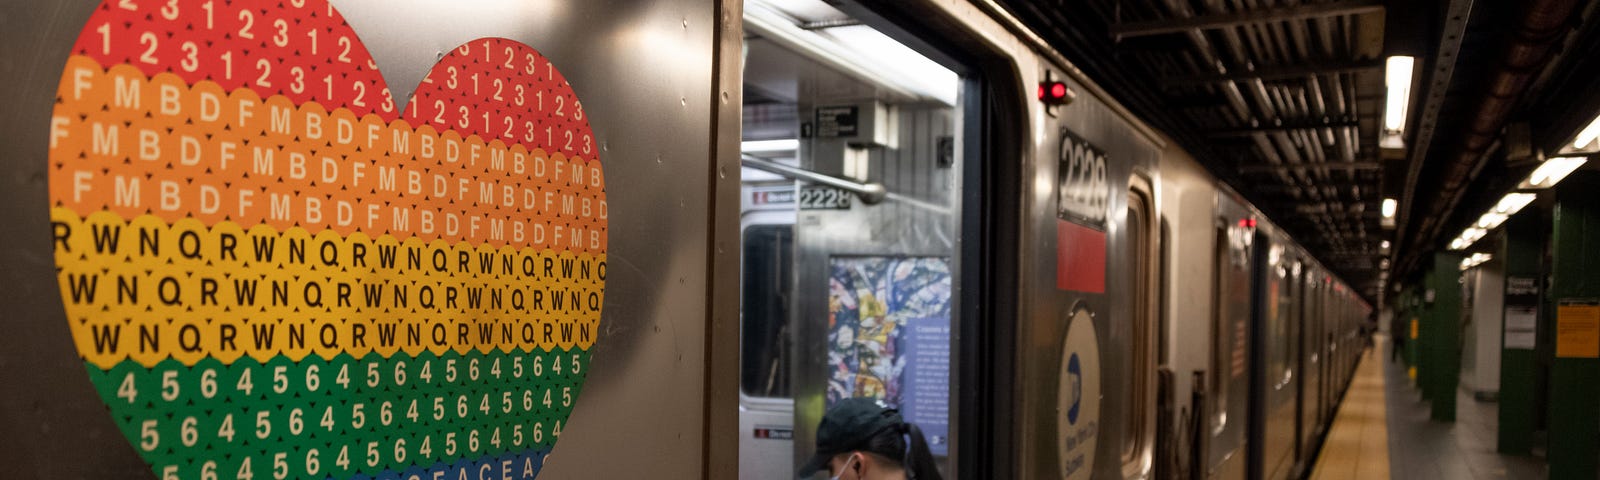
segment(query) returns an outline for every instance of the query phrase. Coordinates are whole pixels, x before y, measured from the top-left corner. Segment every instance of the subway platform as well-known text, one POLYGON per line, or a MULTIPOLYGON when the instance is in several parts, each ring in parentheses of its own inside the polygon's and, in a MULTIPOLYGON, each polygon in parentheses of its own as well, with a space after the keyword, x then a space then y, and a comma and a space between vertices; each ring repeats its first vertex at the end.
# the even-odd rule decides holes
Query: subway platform
POLYGON ((1455 423, 1430 420, 1430 406, 1410 380, 1404 363, 1389 360, 1389 342, 1386 336, 1378 335, 1374 347, 1365 352, 1311 475, 1312 480, 1381 479, 1440 480, 1543 479, 1547 474, 1545 461, 1538 456, 1501 455, 1495 451, 1496 403, 1476 400, 1466 392, 1457 390, 1457 414, 1455 423))

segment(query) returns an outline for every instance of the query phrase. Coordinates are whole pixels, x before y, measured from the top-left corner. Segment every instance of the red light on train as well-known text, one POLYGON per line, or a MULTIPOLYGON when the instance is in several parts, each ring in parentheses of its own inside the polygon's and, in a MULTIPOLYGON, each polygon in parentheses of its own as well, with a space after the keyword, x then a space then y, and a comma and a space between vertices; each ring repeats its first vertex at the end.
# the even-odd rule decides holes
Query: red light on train
POLYGON ((1241 218, 1238 223, 1240 228, 1256 228, 1257 224, 1256 220, 1252 218, 1241 218))
POLYGON ((1064 105, 1071 102, 1073 95, 1064 82, 1054 81, 1044 81, 1039 83, 1037 94, 1039 100, 1043 103, 1051 106, 1064 105))

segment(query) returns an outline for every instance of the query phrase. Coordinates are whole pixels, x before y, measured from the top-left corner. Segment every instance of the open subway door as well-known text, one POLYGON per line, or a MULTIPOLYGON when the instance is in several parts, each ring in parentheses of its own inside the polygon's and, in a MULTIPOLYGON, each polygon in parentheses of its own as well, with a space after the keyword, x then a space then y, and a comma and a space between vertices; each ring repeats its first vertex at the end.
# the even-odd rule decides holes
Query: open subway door
POLYGON ((879 30, 893 27, 861 10, 842 11, 821 1, 785 2, 752 1, 746 4, 744 171, 746 233, 743 284, 740 437, 740 479, 790 478, 814 453, 817 424, 827 408, 845 398, 868 397, 899 410, 905 420, 920 427, 941 470, 950 478, 956 411, 951 408, 955 336, 961 258, 956 248, 972 229, 960 222, 963 162, 959 147, 966 112, 961 101, 968 94, 953 66, 934 61, 879 30))

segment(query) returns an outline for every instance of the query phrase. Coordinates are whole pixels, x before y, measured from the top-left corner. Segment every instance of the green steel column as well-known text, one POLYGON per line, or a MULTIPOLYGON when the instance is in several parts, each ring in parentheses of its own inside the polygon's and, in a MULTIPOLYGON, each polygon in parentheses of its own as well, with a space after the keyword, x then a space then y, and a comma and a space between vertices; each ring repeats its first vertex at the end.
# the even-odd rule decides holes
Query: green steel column
MULTIPOLYGON (((1548 454, 1550 479, 1595 479, 1600 471, 1600 358, 1560 355, 1561 343, 1576 339, 1562 336, 1562 319, 1554 315, 1556 330, 1557 356, 1551 361, 1549 395, 1549 443, 1548 454)), ((1551 278, 1548 298, 1554 302, 1600 299, 1600 193, 1600 171, 1577 171, 1556 187, 1551 244, 1551 278)))
POLYGON ((1408 335, 1412 335, 1407 345, 1406 360, 1409 366, 1408 375, 1414 383, 1419 377, 1420 366, 1423 362, 1421 352, 1421 316, 1420 297, 1414 296, 1410 299, 1418 304, 1407 310, 1408 335))
POLYGON ((1425 299, 1429 284, 1427 276, 1418 279, 1411 291, 1410 299, 1411 307, 1409 313, 1411 320, 1416 326, 1417 337, 1413 338, 1409 347, 1409 356, 1412 361, 1410 375, 1413 383, 1421 393, 1421 398, 1425 401, 1432 402, 1433 390, 1430 373, 1433 367, 1429 365, 1427 342, 1432 341, 1431 326, 1426 313, 1431 304, 1425 299))
MULTIPOLYGON (((1408 379, 1420 389, 1422 385, 1418 381, 1421 368, 1422 358, 1420 354, 1421 346, 1421 338, 1420 319, 1422 304, 1418 286, 1413 285, 1406 288, 1402 298, 1403 304, 1404 320, 1408 341, 1403 355, 1408 368, 1408 379)), ((1423 391, 1423 395, 1426 400, 1427 391, 1423 391)))
POLYGON ((1459 384, 1461 343, 1461 307, 1462 301, 1459 266, 1463 256, 1455 253, 1435 253, 1432 266, 1425 278, 1423 329, 1423 354, 1427 369, 1418 373, 1426 376, 1424 384, 1432 405, 1431 418, 1436 421, 1454 422, 1456 413, 1456 390, 1459 384), (1429 291, 1433 296, 1432 302, 1426 302, 1429 291))
POLYGON ((1415 327, 1416 336, 1412 338, 1408 348, 1408 357, 1411 362, 1410 375, 1412 381, 1421 394, 1421 398, 1425 401, 1431 401, 1433 392, 1432 385, 1428 381, 1431 368, 1428 364, 1425 345, 1431 338, 1426 314, 1429 303, 1425 300, 1428 287, 1427 277, 1418 278, 1416 284, 1410 289, 1408 301, 1411 306, 1408 312, 1409 320, 1415 327))
MULTIPOLYGON (((1536 420, 1535 405, 1537 395, 1538 359, 1534 346, 1528 345, 1526 336, 1533 336, 1537 342, 1537 328, 1531 334, 1526 332, 1523 325, 1513 325, 1514 318, 1528 302, 1537 309, 1542 286, 1544 231, 1541 215, 1537 208, 1529 207, 1504 222, 1498 256, 1504 261, 1506 282, 1505 303, 1506 313, 1503 322, 1502 352, 1498 414, 1497 451, 1509 454, 1530 454, 1536 420), (1527 294, 1530 284, 1533 292, 1527 294)), ((1537 312, 1534 317, 1536 323, 1538 318, 1537 312)))

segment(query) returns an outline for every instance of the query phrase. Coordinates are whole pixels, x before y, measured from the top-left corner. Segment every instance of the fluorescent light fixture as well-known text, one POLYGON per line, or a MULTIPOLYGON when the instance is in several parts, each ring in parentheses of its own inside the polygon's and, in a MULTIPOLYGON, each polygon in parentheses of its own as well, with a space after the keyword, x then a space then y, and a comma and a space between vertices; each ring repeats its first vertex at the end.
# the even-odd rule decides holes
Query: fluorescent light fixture
POLYGON ((1381 209, 1382 217, 1379 225, 1385 228, 1394 228, 1396 224, 1395 216, 1397 212, 1397 208, 1398 204, 1396 199, 1392 198, 1384 198, 1381 203, 1381 209))
POLYGON ((1493 212, 1502 214, 1509 216, 1514 214, 1519 211, 1535 199, 1536 195, 1532 193, 1517 193, 1509 193, 1500 200, 1493 209, 1493 212))
POLYGON ((836 27, 823 30, 805 30, 783 7, 784 2, 775 0, 751 0, 744 5, 745 31, 755 33, 830 67, 893 92, 916 98, 936 100, 946 105, 955 105, 959 88, 959 75, 871 27, 862 25, 836 27))
POLYGON ((1461 233, 1461 235, 1452 241, 1449 246, 1449 250, 1459 250, 1464 249, 1472 245, 1488 233, 1486 230, 1475 227, 1470 227, 1461 233))
POLYGON ((1492 255, 1485 253, 1479 252, 1463 258, 1460 269, 1464 271, 1482 264, 1492 259, 1492 255))
POLYGON ((1518 188, 1546 188, 1553 187, 1568 175, 1585 164, 1588 159, 1583 157, 1558 157, 1548 159, 1532 172, 1528 178, 1518 188))
POLYGON ((1400 132, 1396 131, 1385 131, 1380 134, 1379 148, 1395 150, 1404 149, 1405 145, 1400 132))
POLYGON ((1414 58, 1407 56, 1392 56, 1387 59, 1385 72, 1386 76, 1387 100, 1384 121, 1385 130, 1391 132, 1400 132, 1404 128, 1412 81, 1414 65, 1414 58))
POLYGON ((797 150, 799 145, 798 139, 778 139, 774 140, 765 140, 741 141, 741 150, 745 153, 791 152, 797 150))
POLYGON ((1583 150, 1596 140, 1596 138, 1600 138, 1600 116, 1597 116, 1589 125, 1578 133, 1573 142, 1573 148, 1577 150, 1583 150))
POLYGON ((1489 231, 1498 227, 1510 217, 1528 205, 1536 198, 1536 194, 1530 193, 1513 192, 1506 195, 1492 208, 1483 214, 1473 225, 1462 231, 1462 233, 1449 244, 1449 250, 1461 250, 1469 247, 1485 236, 1489 231))
POLYGON ((1492 212, 1487 212, 1480 217, 1476 224, 1477 227, 1487 230, 1491 230, 1497 227, 1505 221, 1508 217, 1504 214, 1492 212))

